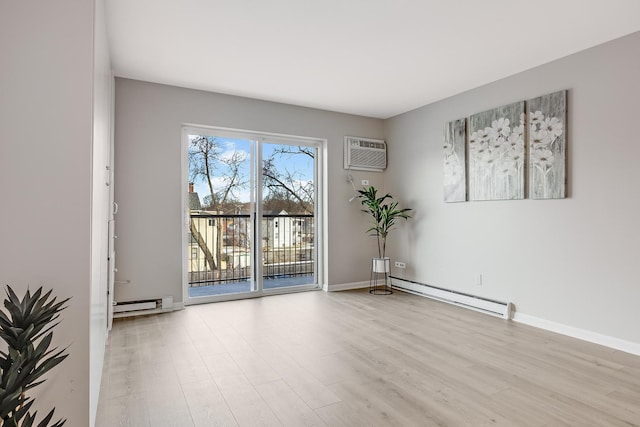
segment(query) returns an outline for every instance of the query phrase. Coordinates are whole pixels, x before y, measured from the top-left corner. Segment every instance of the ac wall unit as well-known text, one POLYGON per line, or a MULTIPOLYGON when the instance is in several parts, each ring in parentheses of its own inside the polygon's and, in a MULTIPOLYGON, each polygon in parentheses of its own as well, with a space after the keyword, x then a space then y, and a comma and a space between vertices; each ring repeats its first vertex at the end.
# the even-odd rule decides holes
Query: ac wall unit
POLYGON ((344 155, 344 168, 347 169, 371 171, 382 171, 387 167, 386 144, 384 140, 371 139, 347 136, 345 136, 344 155))

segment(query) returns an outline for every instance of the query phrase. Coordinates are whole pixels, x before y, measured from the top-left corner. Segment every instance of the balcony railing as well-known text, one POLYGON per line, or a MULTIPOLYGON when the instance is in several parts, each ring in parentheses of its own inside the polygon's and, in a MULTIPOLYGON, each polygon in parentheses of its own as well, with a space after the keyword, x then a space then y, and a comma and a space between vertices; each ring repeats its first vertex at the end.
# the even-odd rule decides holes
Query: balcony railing
MULTIPOLYGON (((249 280, 252 274, 251 256, 255 232, 249 215, 223 215, 201 212, 190 214, 190 228, 188 247, 188 270, 190 287, 206 286, 218 284, 242 282, 249 280)), ((313 275, 315 262, 314 249, 314 215, 263 215, 261 219, 262 268, 263 278, 268 279, 313 275)))

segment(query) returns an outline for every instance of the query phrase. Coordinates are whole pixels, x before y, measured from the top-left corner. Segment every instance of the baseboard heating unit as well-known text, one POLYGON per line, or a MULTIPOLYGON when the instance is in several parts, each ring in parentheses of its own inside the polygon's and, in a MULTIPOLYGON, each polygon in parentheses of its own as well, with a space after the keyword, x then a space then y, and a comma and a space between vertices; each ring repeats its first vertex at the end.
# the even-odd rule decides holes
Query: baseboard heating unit
POLYGON ((114 302, 113 308, 114 318, 117 318, 142 315, 160 313, 173 310, 173 297, 163 297, 163 298, 144 300, 120 302, 114 302))
POLYGON ((505 319, 510 319, 513 307, 511 302, 501 302, 473 295, 437 287, 391 276, 391 282, 392 288, 441 301, 505 319))

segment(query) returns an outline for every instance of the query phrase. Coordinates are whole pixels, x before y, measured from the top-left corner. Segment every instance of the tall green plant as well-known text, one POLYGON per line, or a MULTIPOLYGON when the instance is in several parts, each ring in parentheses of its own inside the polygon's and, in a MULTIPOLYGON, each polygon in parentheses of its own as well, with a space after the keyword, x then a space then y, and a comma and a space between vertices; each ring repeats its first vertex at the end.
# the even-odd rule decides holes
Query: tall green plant
MULTIPOLYGON (((25 394, 30 390, 44 382, 43 375, 63 361, 69 354, 64 354, 65 350, 49 349, 53 336, 53 329, 58 323, 59 313, 66 308, 65 304, 69 299, 57 302, 55 297, 50 299, 52 290, 42 295, 42 287, 32 294, 28 289, 22 301, 10 287, 6 287, 7 298, 3 301, 6 312, 0 309, 0 336, 7 344, 7 352, 0 351, 0 427, 48 427, 56 408, 54 408, 36 425, 37 411, 29 412, 35 400, 25 394)), ((50 427, 62 427, 66 421, 61 419, 53 423, 50 427)))
POLYGON ((373 185, 364 190, 358 190, 359 196, 361 200, 361 204, 366 208, 361 211, 369 214, 371 218, 371 227, 366 231, 377 238, 378 252, 379 258, 384 258, 386 251, 386 240, 389 233, 393 228, 397 220, 401 218, 406 220, 412 217, 408 213, 413 209, 407 208, 398 209, 398 202, 392 201, 393 197, 388 193, 378 198, 377 190, 373 185))

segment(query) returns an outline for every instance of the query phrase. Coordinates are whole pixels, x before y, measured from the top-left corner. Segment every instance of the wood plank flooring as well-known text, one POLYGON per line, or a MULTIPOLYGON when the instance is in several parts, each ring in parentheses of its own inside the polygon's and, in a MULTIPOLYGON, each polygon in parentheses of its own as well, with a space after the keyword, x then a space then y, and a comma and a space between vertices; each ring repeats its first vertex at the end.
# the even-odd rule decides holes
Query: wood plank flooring
POLYGON ((96 426, 100 427, 141 426, 352 426, 640 426, 640 357, 401 292, 386 296, 373 296, 364 291, 310 292, 188 307, 185 311, 116 321, 109 338, 96 426))

